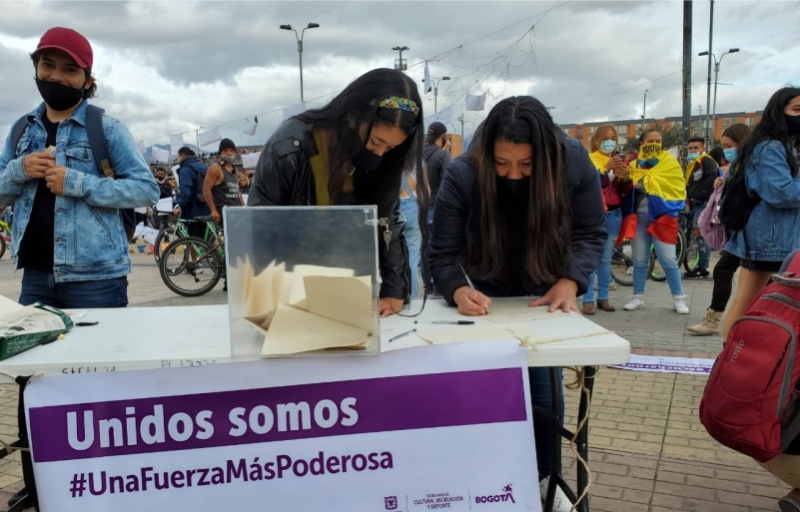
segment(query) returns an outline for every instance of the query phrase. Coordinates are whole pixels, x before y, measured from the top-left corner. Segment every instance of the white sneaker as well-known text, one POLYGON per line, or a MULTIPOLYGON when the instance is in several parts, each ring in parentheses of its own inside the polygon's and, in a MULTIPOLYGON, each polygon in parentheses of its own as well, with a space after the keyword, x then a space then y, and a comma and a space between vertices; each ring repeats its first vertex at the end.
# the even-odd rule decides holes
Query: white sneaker
MULTIPOLYGON (((552 512, 571 512, 572 504, 564 493, 560 487, 556 486, 555 496, 553 506, 552 512)), ((549 481, 549 476, 540 481, 540 490, 541 500, 543 504, 545 503, 549 481)))
POLYGON ((623 307, 624 310, 629 311, 634 311, 638 309, 643 308, 645 304, 643 297, 643 295, 633 295, 632 299, 627 303, 623 307))
POLYGON ((674 303, 674 307, 675 311, 679 314, 689 314, 689 309, 685 302, 684 297, 686 296, 680 295, 673 296, 674 303))

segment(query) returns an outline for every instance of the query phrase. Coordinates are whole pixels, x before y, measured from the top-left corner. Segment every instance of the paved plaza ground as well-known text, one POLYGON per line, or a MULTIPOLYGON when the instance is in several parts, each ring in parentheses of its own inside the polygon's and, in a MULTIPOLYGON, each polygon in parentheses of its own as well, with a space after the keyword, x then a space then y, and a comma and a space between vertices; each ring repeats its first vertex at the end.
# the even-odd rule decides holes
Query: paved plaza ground
MULTIPOLYGON (((753 461, 716 443, 705 432, 698 419, 698 409, 706 379, 698 376, 639 372, 602 368, 597 376, 590 426, 590 460, 593 477, 590 502, 592 512, 667 512, 671 511, 744 512, 778 511, 777 500, 789 489, 763 470, 753 461)), ((623 286, 612 292, 612 301, 619 309, 616 313, 599 312, 591 319, 629 340, 636 354, 706 357, 713 359, 722 347, 719 336, 695 337, 686 334, 685 327, 701 320, 710 301, 712 281, 684 281, 684 290, 692 314, 680 317, 671 310, 671 298, 666 283, 647 282, 646 295, 647 309, 625 313, 621 308, 632 290, 623 286)), ((221 284, 212 292, 201 298, 189 299, 176 296, 163 285, 151 256, 134 255, 134 269, 130 279, 129 297, 131 305, 146 307, 222 303, 227 299, 221 284)), ((7 498, 21 487, 21 467, 18 453, 0 461, 0 511, 4 511, 7 498)), ((17 393, 14 386, 5 386, 0 399, 0 439, 11 440, 16 436, 17 393)), ((0 293, 15 300, 19 294, 21 274, 14 274, 7 254, 0 262, 0 293)), ((574 457, 565 445, 565 474, 573 484, 576 470, 574 457)), ((577 407, 577 392, 568 392, 568 424, 574 424, 577 407)))

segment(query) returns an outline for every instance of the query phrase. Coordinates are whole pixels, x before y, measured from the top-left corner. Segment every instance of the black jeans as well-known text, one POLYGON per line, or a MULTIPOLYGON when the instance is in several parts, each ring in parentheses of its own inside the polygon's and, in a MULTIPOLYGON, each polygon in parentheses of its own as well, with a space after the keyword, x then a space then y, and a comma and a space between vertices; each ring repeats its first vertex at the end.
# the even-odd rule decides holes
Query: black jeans
POLYGON ((720 313, 725 311, 728 302, 732 293, 732 287, 733 277, 741 262, 740 258, 726 251, 722 251, 720 257, 713 271, 713 278, 714 282, 712 294, 712 299, 710 307, 713 311, 720 313))

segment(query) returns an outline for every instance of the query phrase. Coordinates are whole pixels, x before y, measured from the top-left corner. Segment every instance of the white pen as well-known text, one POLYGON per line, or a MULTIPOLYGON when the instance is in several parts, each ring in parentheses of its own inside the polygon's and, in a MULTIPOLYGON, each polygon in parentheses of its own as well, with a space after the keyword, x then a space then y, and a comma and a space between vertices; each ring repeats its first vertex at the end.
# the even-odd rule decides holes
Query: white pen
MULTIPOLYGON (((474 291, 476 290, 472 282, 463 266, 459 263, 458 262, 459 267, 461 270, 466 280, 469 287, 474 291)), ((488 309, 484 307, 485 314, 488 314, 488 309)))

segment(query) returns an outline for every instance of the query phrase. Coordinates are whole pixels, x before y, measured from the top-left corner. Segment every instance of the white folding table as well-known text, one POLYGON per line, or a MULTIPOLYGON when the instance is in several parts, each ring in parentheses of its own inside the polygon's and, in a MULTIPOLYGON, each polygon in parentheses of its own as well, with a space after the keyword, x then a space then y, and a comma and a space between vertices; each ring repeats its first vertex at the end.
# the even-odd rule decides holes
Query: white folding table
MULTIPOLYGON (((32 375, 37 373, 64 374, 218 364, 245 360, 241 358, 233 359, 230 339, 228 309, 226 305, 190 306, 88 310, 81 322, 100 322, 93 326, 75 327, 62 339, 47 345, 39 346, 0 362, 0 382, 13 382, 12 376, 32 375)), ((558 448, 562 438, 574 439, 581 457, 588 461, 588 414, 596 366, 627 363, 630 355, 630 344, 626 341, 578 314, 540 319, 534 322, 537 331, 564 341, 543 344, 529 351, 528 363, 529 367, 551 367, 556 411, 536 411, 555 424, 554 442, 558 448), (582 366, 588 395, 582 393, 578 413, 578 425, 586 418, 586 426, 574 434, 560 426, 564 413, 561 406, 562 389, 558 382, 555 367, 582 366)), ((390 343, 390 338, 433 321, 453 321, 466 319, 440 300, 428 300, 424 311, 417 317, 395 315, 381 321, 381 349, 386 351, 429 344, 414 333, 390 343)), ((546 505, 551 507, 556 485, 560 485, 573 501, 575 495, 558 473, 561 465, 561 449, 554 450, 554 461, 546 505)), ((581 495, 588 484, 588 475, 583 467, 579 465, 577 495, 581 495)), ((404 315, 414 314, 421 305, 421 301, 414 301, 404 315)), ((578 512, 589 512, 588 501, 584 500, 578 508, 578 512)), ((488 321, 480 318, 471 318, 479 325, 488 321)), ((499 301, 526 301, 524 297, 499 301)))

